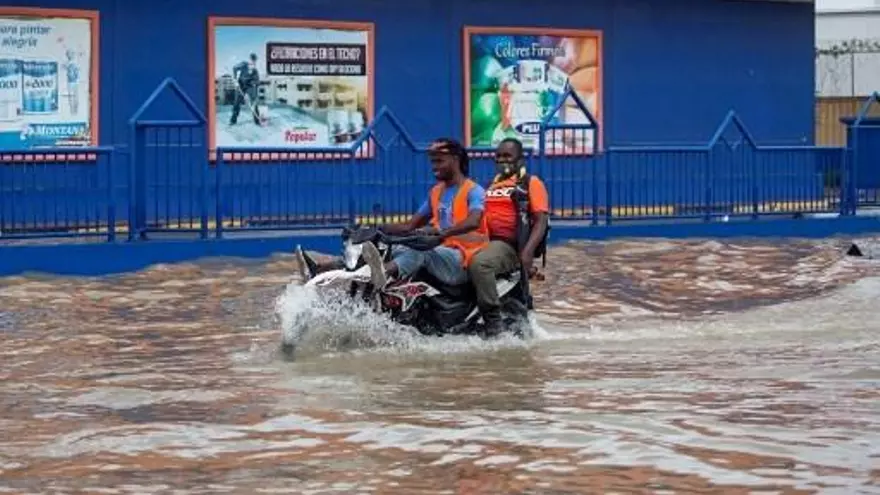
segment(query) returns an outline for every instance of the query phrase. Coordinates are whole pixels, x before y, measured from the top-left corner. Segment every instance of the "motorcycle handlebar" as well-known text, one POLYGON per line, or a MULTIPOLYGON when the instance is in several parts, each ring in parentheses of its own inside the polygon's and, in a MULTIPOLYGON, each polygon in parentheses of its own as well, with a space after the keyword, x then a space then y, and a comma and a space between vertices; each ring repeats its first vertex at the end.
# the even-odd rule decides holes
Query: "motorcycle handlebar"
POLYGON ((374 242, 380 242, 389 245, 401 245, 418 250, 430 250, 440 245, 442 240, 439 236, 427 234, 393 235, 387 234, 374 227, 367 227, 359 229, 346 229, 343 233, 343 237, 349 239, 352 243, 357 244, 370 241, 374 242))
POLYGON ((390 235, 379 232, 377 238, 379 241, 389 245, 400 245, 417 250, 430 250, 440 245, 443 240, 437 235, 416 234, 414 235, 390 235))

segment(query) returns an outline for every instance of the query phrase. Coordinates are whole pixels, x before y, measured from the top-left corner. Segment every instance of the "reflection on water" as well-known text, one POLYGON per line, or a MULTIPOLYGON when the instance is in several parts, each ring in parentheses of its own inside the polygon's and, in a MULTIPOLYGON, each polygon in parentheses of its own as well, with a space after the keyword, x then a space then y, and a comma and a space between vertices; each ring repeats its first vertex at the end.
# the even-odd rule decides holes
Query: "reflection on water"
POLYGON ((13 493, 426 493, 504 493, 880 493, 880 340, 875 307, 880 291, 877 263, 841 258, 841 243, 624 242, 569 245, 551 250, 547 280, 536 286, 543 336, 533 341, 422 340, 352 306, 315 305, 296 283, 295 264, 288 255, 265 263, 219 260, 197 265, 161 266, 133 275, 95 279, 30 277, 0 279, 0 490, 13 493), (282 330, 307 307, 315 314, 303 354, 292 363, 276 351, 282 330))

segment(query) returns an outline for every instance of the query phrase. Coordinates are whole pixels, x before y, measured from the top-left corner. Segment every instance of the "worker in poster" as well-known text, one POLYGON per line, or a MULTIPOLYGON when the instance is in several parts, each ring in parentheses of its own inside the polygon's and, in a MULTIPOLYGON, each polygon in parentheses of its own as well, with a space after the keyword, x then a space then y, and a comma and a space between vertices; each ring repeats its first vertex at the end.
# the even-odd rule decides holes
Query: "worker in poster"
POLYGON ((372 26, 368 24, 346 24, 338 30, 326 25, 308 26, 299 21, 265 20, 265 25, 240 25, 238 20, 224 20, 217 18, 212 26, 213 48, 209 54, 214 89, 213 108, 209 108, 213 146, 224 148, 276 148, 281 149, 335 147, 348 148, 362 132, 370 117, 372 104, 371 81, 371 52, 372 26), (258 76, 238 63, 251 53, 260 55, 255 66, 259 72, 258 76), (260 124, 254 126, 246 115, 235 125, 240 112, 249 113, 251 107, 260 124), (242 93, 251 94, 242 107, 242 93))
POLYGON ((260 78, 259 73, 256 67, 257 55, 251 52, 249 59, 233 66, 233 77, 237 84, 230 125, 236 125, 240 113, 242 104, 246 104, 256 124, 261 126, 261 120, 257 104, 258 98, 258 87, 260 83, 260 78))

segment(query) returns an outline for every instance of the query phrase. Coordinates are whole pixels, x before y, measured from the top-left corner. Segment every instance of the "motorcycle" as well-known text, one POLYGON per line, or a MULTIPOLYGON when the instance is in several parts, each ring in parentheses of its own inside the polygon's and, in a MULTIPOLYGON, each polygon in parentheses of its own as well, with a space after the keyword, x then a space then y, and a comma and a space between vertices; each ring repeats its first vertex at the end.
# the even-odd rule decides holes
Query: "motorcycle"
MULTIPOLYGON (((459 285, 449 285, 440 281, 423 269, 410 277, 389 282, 385 287, 373 288, 370 267, 362 255, 364 243, 373 243, 385 263, 392 259, 392 248, 397 245, 419 250, 429 250, 440 245, 441 237, 418 231, 412 235, 396 236, 388 235, 373 227, 354 227, 342 229, 342 268, 318 273, 306 282, 305 286, 320 287, 348 283, 348 296, 355 298, 359 297, 371 305, 373 310, 388 315, 392 321, 415 329, 424 336, 477 335, 485 337, 484 325, 477 306, 475 290, 470 282, 459 285)), ((527 338, 530 334, 528 307, 522 285, 521 273, 518 269, 497 277, 497 288, 502 304, 502 317, 509 332, 520 338, 527 338)))

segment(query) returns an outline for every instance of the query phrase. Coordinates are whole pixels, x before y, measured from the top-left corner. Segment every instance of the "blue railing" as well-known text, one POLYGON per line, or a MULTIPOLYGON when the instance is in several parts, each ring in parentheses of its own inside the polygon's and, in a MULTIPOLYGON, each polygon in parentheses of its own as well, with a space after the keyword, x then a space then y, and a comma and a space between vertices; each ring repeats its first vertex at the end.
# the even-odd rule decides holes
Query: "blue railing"
MULTIPOLYGON (((389 108, 382 108, 361 135, 347 146, 323 149, 231 148, 208 149, 206 118, 173 80, 168 79, 150 96, 130 120, 130 136, 125 146, 0 153, 0 232, 3 237, 100 236, 112 241, 118 232, 127 231, 130 241, 168 232, 194 234, 206 238, 241 231, 338 227, 347 223, 404 220, 421 204, 433 182, 424 144, 417 143, 389 108), (157 109, 156 100, 169 91, 181 105, 183 115, 172 119, 155 118, 152 113, 167 114, 167 103, 157 109)), ((710 221, 722 216, 755 219, 770 215, 797 215, 826 212, 853 215, 861 205, 876 203, 878 186, 870 181, 879 176, 880 148, 875 150, 880 123, 862 114, 851 123, 854 139, 846 148, 759 145, 735 113, 728 114, 706 142, 698 145, 604 146, 599 125, 576 95, 567 95, 584 115, 583 124, 556 125, 549 118, 542 123, 537 149, 528 151, 531 171, 545 180, 550 195, 553 217, 608 225, 623 221, 655 221, 679 219, 710 221)), ((471 175, 481 183, 489 183, 494 173, 491 149, 471 149, 471 175)))
POLYGON ((70 148, 32 151, 0 153, 0 235, 2 239, 22 239, 38 237, 104 237, 109 241, 115 241, 120 202, 120 194, 124 193, 125 170, 120 170, 119 152, 110 147, 70 148))
POLYGON ((846 152, 845 157, 845 174, 844 178, 847 200, 844 204, 844 209, 853 215, 859 205, 880 206, 880 142, 880 117, 870 115, 871 107, 880 106, 880 93, 875 92, 864 104, 855 118, 844 118, 840 120, 848 127, 846 152))
POLYGON ((129 164, 130 175, 129 190, 129 240, 146 238, 149 233, 176 232, 199 232, 202 238, 207 238, 210 214, 209 173, 204 163, 207 158, 206 129, 207 120, 203 114, 173 79, 169 78, 160 84, 129 120, 131 149, 129 164), (170 92, 181 105, 186 116, 172 119, 153 118, 151 114, 156 103, 166 92, 170 92))

